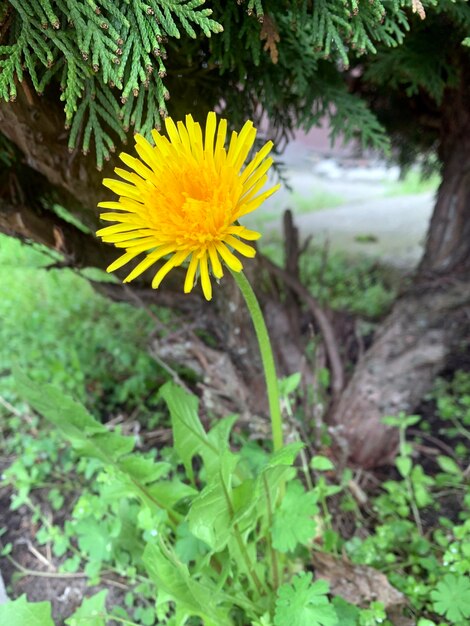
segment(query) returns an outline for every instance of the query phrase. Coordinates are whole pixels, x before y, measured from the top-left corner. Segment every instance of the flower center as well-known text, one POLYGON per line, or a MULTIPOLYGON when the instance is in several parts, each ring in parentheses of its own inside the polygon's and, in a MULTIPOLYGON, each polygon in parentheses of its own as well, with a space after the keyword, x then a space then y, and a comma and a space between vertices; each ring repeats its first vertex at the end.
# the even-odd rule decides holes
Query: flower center
POLYGON ((173 170, 166 180, 156 187, 146 202, 154 228, 164 240, 174 240, 178 245, 187 244, 196 246, 206 243, 223 240, 227 228, 233 221, 241 189, 237 174, 223 167, 217 172, 213 166, 202 159, 197 168, 186 165, 178 170, 173 170))

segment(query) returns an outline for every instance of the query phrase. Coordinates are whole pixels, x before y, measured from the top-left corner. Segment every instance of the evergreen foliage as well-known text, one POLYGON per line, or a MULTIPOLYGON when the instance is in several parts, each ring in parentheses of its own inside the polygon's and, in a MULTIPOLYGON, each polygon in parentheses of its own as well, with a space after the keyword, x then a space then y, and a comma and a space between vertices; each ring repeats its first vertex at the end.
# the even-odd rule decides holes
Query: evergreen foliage
POLYGON ((2 0, 0 4, 0 98, 14 101, 18 88, 27 89, 29 82, 39 94, 58 85, 63 103, 70 150, 79 145, 86 154, 93 141, 99 168, 118 142, 124 141, 129 128, 147 135, 167 113, 167 100, 173 95, 171 110, 200 110, 202 118, 208 109, 218 105, 226 109, 234 124, 239 124, 239 117, 257 117, 261 103, 274 129, 284 134, 298 124, 308 128, 327 112, 332 113, 334 133, 344 129, 346 120, 349 133, 361 133, 364 143, 384 149, 387 144, 382 128, 358 98, 348 93, 337 70, 348 67, 351 59, 366 53, 375 53, 379 45, 395 47, 402 43, 417 10, 420 14, 435 4, 435 0, 318 0, 314 1, 232 0, 223 3, 194 0, 2 0))
POLYGON ((442 138, 441 134, 442 112, 451 91, 462 89, 468 82, 468 69, 470 65, 470 49, 468 45, 470 29, 470 6, 466 0, 439 0, 427 11, 425 20, 414 20, 403 44, 394 48, 383 45, 378 46, 376 54, 356 62, 360 75, 354 87, 387 130, 396 149, 395 153, 402 166, 407 166, 420 158, 427 173, 432 172, 438 164, 436 150, 442 138))

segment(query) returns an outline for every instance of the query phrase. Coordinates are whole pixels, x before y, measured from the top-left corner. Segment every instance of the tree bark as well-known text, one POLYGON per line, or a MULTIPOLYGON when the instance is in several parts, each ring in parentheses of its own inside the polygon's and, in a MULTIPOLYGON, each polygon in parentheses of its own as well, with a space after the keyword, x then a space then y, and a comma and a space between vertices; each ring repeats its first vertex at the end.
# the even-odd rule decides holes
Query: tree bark
POLYGON ((442 179, 428 233, 425 251, 412 285, 397 301, 390 314, 379 328, 372 346, 359 362, 349 383, 330 414, 333 432, 339 445, 345 448, 351 461, 366 468, 388 463, 393 459, 398 443, 397 431, 381 423, 382 416, 412 412, 426 393, 430 391, 436 376, 445 366, 450 356, 470 339, 470 115, 468 107, 470 92, 467 81, 463 81, 462 88, 446 93, 442 110, 441 133, 439 151, 442 164, 442 179))

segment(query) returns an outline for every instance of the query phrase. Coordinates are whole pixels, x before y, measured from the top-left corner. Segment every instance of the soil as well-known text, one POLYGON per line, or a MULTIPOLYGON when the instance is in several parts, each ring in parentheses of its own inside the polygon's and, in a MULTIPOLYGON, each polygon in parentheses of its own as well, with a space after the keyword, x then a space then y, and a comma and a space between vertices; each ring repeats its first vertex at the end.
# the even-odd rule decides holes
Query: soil
MULTIPOLYGON (((122 605, 125 591, 111 584, 96 586, 88 586, 86 576, 59 573, 58 568, 62 559, 58 559, 44 553, 42 547, 37 545, 35 538, 38 527, 32 520, 31 512, 24 506, 14 511, 9 510, 11 489, 3 489, 0 493, 0 529, 5 528, 6 532, 0 537, 1 546, 11 543, 13 547, 9 557, 0 557, 0 571, 3 578, 8 596, 15 599, 25 593, 30 602, 51 601, 52 613, 56 626, 63 626, 65 621, 81 604, 84 597, 92 596, 103 588, 109 589, 107 600, 108 608, 117 605, 122 605), (33 575, 24 573, 21 568, 36 573, 33 575)), ((7 465, 0 462, 0 475, 7 465)), ((122 584, 118 581, 113 581, 117 585, 122 584)))

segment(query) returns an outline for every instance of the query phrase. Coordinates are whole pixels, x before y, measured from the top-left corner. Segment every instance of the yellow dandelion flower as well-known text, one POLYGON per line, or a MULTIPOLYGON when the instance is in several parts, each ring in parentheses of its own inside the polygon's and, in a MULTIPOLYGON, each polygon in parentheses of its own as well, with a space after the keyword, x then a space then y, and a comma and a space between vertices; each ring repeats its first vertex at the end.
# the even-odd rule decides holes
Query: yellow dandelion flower
POLYGON ((123 254, 107 268, 108 273, 118 269, 142 254, 146 255, 123 281, 129 282, 162 259, 169 256, 153 277, 152 287, 157 289, 170 270, 189 261, 184 286, 185 294, 191 291, 199 273, 204 295, 209 301, 212 296, 210 273, 218 279, 223 276, 223 263, 237 273, 244 267, 234 252, 246 257, 255 256, 255 249, 242 240, 253 241, 261 234, 238 224, 239 219, 259 207, 262 202, 278 189, 279 184, 266 191, 261 191, 268 179, 267 172, 274 161, 267 157, 273 146, 272 142, 267 142, 244 168, 243 165, 254 143, 256 131, 251 121, 246 122, 239 134, 233 131, 227 151, 225 147, 228 120, 222 119, 217 123, 215 112, 210 112, 207 117, 204 137, 200 125, 188 114, 185 121, 176 123, 169 117, 165 121, 168 138, 153 130, 154 147, 141 135, 135 135, 137 158, 124 153, 119 157, 132 171, 116 168, 115 172, 123 180, 105 179, 103 184, 120 196, 117 201, 101 202, 98 206, 112 211, 101 214, 101 219, 117 223, 101 229, 97 233, 103 240, 125 250, 123 254))

